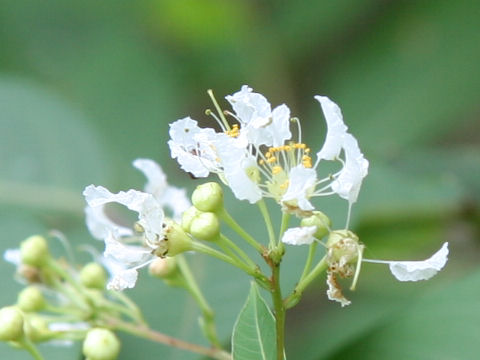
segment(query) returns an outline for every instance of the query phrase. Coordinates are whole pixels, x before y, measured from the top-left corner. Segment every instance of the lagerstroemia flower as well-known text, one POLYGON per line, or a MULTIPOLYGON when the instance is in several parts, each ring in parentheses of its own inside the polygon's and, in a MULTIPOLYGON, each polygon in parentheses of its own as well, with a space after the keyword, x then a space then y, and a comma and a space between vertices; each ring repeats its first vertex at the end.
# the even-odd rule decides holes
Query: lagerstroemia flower
MULTIPOLYGON (((350 305, 350 301, 345 298, 339 285, 336 280, 336 276, 343 278, 347 278, 354 277, 351 288, 354 289, 359 275, 361 262, 376 263, 388 265, 393 276, 400 281, 413 281, 428 280, 439 272, 445 265, 448 259, 448 243, 444 243, 440 249, 428 259, 421 261, 391 261, 368 259, 363 258, 364 245, 360 243, 358 237, 350 231, 346 230, 332 231, 326 245, 327 249, 326 260, 328 265, 327 276, 327 283, 328 287, 327 294, 329 299, 340 302, 342 306, 350 305)), ((282 243, 293 245, 299 245, 310 244, 314 241, 320 241, 314 237, 316 230, 316 226, 306 226, 304 227, 296 227, 286 230, 282 238, 282 243)))
POLYGON ((225 97, 232 106, 233 112, 224 112, 236 122, 230 126, 222 113, 219 117, 209 112, 217 121, 223 131, 217 132, 209 128, 200 128, 197 122, 189 117, 176 121, 170 125, 170 138, 169 145, 172 157, 177 159, 182 168, 196 177, 205 177, 212 173, 217 173, 222 181, 228 185, 238 199, 255 203, 263 197, 274 198, 282 207, 284 211, 302 216, 311 212, 314 208, 310 201, 310 197, 337 194, 351 204, 356 202, 361 183, 368 171, 368 162, 363 156, 354 137, 348 133, 338 106, 326 97, 318 96, 314 97, 319 101, 326 119, 328 128, 325 143, 317 154, 317 161, 313 164, 310 147, 303 143, 300 121, 290 118, 290 110, 284 104, 272 109, 267 99, 244 85, 238 93, 225 97), (322 179, 317 178, 317 168, 322 165, 323 161, 338 161, 342 166, 341 170, 322 179), (292 139, 291 124, 297 124, 298 139, 292 139))
POLYGON ((149 264, 155 257, 154 252, 164 241, 164 227, 165 218, 164 207, 168 208, 171 212, 173 217, 178 219, 183 211, 190 206, 184 190, 169 186, 166 181, 166 177, 159 166, 151 160, 145 159, 138 159, 134 161, 134 166, 142 171, 148 177, 144 192, 131 189, 125 192, 113 193, 101 186, 90 185, 83 192, 88 205, 85 210, 87 226, 94 237, 105 241, 104 263, 112 275, 112 278, 107 285, 107 289, 122 290, 126 288, 131 288, 135 285, 138 275, 137 270, 149 264), (136 231, 130 228, 119 225, 110 219, 105 213, 105 206, 110 203, 117 203, 125 206, 138 214, 138 220, 136 224, 136 231))

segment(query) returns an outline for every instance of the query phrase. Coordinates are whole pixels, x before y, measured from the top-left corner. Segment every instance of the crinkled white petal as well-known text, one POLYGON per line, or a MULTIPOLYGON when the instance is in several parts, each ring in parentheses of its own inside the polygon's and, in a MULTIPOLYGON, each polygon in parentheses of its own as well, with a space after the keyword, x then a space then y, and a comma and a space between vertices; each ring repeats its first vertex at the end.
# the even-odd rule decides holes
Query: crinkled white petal
POLYGON ((166 207, 171 210, 173 219, 178 220, 180 219, 183 212, 191 206, 191 204, 187 196, 185 189, 181 189, 173 186, 169 186, 167 182, 166 176, 160 166, 152 160, 148 159, 138 159, 134 161, 133 165, 144 173, 148 181, 144 188, 145 192, 150 193, 155 197, 162 207, 166 207))
POLYGON ((341 111, 338 105, 325 96, 320 96, 316 95, 315 99, 320 102, 327 124, 327 133, 325 142, 321 150, 317 154, 317 159, 333 160, 339 156, 343 145, 343 138, 347 133, 347 127, 344 123, 341 111))
POLYGON ((222 134, 216 140, 215 145, 222 162, 225 180, 237 199, 242 200, 247 200, 251 203, 255 203, 261 199, 262 195, 260 188, 254 178, 259 171, 256 159, 234 138, 222 134))
POLYGON ((187 196, 186 190, 171 186, 168 186, 166 190, 162 196, 159 200, 162 206, 166 207, 172 211, 172 218, 177 221, 181 220, 181 217, 184 211, 186 211, 191 205, 191 203, 187 196))
POLYGON ((317 226, 308 226, 304 227, 297 227, 286 230, 282 237, 282 242, 287 244, 294 245, 299 245, 310 244, 314 241, 315 237, 314 236, 317 230, 317 226))
POLYGON ((153 256, 151 253, 152 249, 146 248, 140 246, 126 245, 117 240, 111 233, 105 239, 105 248, 104 255, 106 258, 111 257, 117 261, 128 266, 132 265, 137 266, 145 263, 149 261, 153 256))
POLYGON ((260 128, 268 125, 271 121, 271 108, 270 104, 264 96, 258 93, 254 93, 252 89, 245 85, 236 93, 225 97, 227 101, 229 101, 234 111, 242 124, 251 126, 255 128, 260 128))
MULTIPOLYGON (((272 141, 272 146, 277 147, 283 145, 285 141, 291 139, 292 135, 290 128, 290 110, 285 104, 281 104, 283 105, 278 106, 273 110, 272 115, 273 120, 271 125, 267 128, 271 135, 272 141)), ((264 144, 268 146, 268 144, 264 144)))
POLYGON ((17 248, 15 249, 9 249, 5 250, 4 255, 3 253, 4 260, 11 263, 17 267, 21 265, 21 254, 19 249, 17 248))
POLYGON ((149 241, 154 242, 163 236, 163 230, 162 226, 164 218, 164 214, 161 206, 157 200, 153 196, 153 195, 134 190, 122 191, 116 194, 112 193, 104 187, 100 186, 89 185, 83 193, 89 206, 94 208, 104 205, 108 203, 115 202, 123 205, 139 214, 139 219, 138 223, 144 228, 145 236, 149 241))
POLYGON ((310 194, 314 191, 314 187, 317 179, 315 170, 311 168, 306 168, 302 165, 298 165, 290 170, 289 177, 289 184, 287 190, 281 199, 282 203, 285 203, 289 206, 296 206, 302 210, 307 211, 314 210, 313 205, 308 200, 310 194))
POLYGON ((135 285, 138 277, 138 273, 136 269, 129 269, 127 270, 121 271, 115 274, 113 278, 109 282, 107 285, 107 289, 110 290, 121 291, 127 288, 133 288, 135 285))
POLYGON ((331 186, 333 191, 337 193, 341 197, 347 200, 351 203, 354 203, 357 199, 363 179, 368 173, 369 162, 364 157, 359 148, 357 140, 350 134, 346 134, 344 137, 344 141, 343 145, 345 153, 345 165, 338 177, 333 181, 331 186))
POLYGON ((423 261, 393 261, 389 262, 389 267, 393 275, 400 281, 416 281, 429 279, 444 267, 448 259, 449 250, 448 249, 448 242, 443 244, 442 248, 431 257, 423 261))
POLYGON ((201 129, 196 121, 188 117, 176 121, 170 125, 169 133, 171 138, 168 142, 171 152, 171 157, 176 158, 182 169, 187 172, 191 173, 197 177, 207 177, 211 171, 215 171, 218 167, 216 160, 217 156, 213 144, 213 140, 216 135, 214 129, 201 129))
POLYGON ((352 302, 345 298, 340 287, 337 282, 334 274, 330 272, 327 275, 327 286, 328 284, 327 295, 328 299, 333 301, 340 302, 340 303, 342 307, 347 306, 351 304, 351 303, 352 302))
POLYGON ((87 227, 92 236, 97 239, 102 240, 106 238, 109 232, 114 232, 120 236, 130 236, 133 234, 132 230, 121 226, 113 222, 105 213, 105 205, 95 207, 87 206, 85 209, 86 221, 87 227))
POLYGON ((166 176, 161 168, 154 160, 148 159, 139 158, 133 162, 133 166, 140 170, 144 174, 147 179, 147 182, 144 188, 144 191, 153 195, 158 200, 163 194, 166 190, 167 186, 167 180, 166 176))

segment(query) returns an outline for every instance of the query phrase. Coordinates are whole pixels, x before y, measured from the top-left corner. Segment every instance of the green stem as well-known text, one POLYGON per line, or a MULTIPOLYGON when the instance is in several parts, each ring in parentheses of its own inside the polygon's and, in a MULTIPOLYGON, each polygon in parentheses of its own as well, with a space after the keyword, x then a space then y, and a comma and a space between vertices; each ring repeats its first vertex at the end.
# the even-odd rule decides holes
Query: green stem
POLYGON ((311 268, 311 267, 318 243, 314 241, 310 246, 309 248, 309 252, 307 258, 302 274, 299 281, 300 282, 306 277, 311 268))
POLYGON ((283 214, 282 212, 282 217, 279 235, 278 242, 278 246, 279 244, 280 246, 282 237, 288 226, 290 218, 290 214, 284 212, 283 214))
POLYGON ((276 321, 276 340, 277 356, 277 360, 282 360, 285 358, 284 353, 285 327, 285 323, 286 309, 282 300, 282 297, 280 285, 280 271, 279 264, 273 264, 272 269, 272 278, 271 280, 272 284, 271 293, 274 306, 274 310, 276 321))
POLYGON ((35 360, 44 360, 44 359, 36 347, 31 341, 26 338, 23 339, 19 342, 20 346, 29 352, 35 360))
POLYGON ((260 244, 240 226, 231 216, 226 210, 227 209, 222 208, 217 214, 225 223, 239 235, 248 243, 258 251, 262 256, 266 249, 260 244))
POLYGON ((303 279, 299 281, 292 293, 284 300, 285 307, 288 309, 294 306, 299 302, 305 288, 320 274, 327 269, 328 265, 326 256, 324 256, 311 272, 306 275, 303 279))
POLYGON ((266 205, 264 200, 262 199, 256 203, 258 204, 261 213, 263 217, 267 228, 269 239, 269 248, 272 249, 275 247, 275 235, 272 222, 266 205))
POLYGON ((233 249, 242 259, 249 266, 254 268, 256 265, 244 251, 240 248, 231 240, 229 238, 222 234, 220 234, 220 241, 227 245, 229 247, 233 249))
POLYGON ((108 319, 109 325, 117 329, 133 335, 141 337, 176 348, 185 350, 218 360, 233 360, 230 354, 220 349, 214 348, 208 348, 198 345, 190 343, 184 341, 164 334, 153 330, 145 326, 138 326, 127 323, 120 320, 112 318, 113 319, 108 319))
POLYGON ((134 319, 138 321, 140 323, 146 326, 146 322, 144 317, 142 313, 136 304, 122 292, 120 291, 109 291, 110 295, 116 298, 123 303, 126 307, 130 309, 133 314, 135 314, 134 319))
POLYGON ((221 252, 201 243, 194 241, 192 244, 192 250, 212 256, 218 259, 228 263, 244 271, 248 274, 257 279, 263 287, 268 286, 269 280, 263 275, 258 267, 252 268, 249 267, 243 263, 228 256, 221 252))
POLYGON ((199 306, 202 312, 204 325, 203 329, 207 338, 213 346, 217 348, 222 348, 217 334, 214 318, 215 317, 214 312, 203 295, 192 273, 188 264, 183 256, 179 255, 177 258, 177 262, 180 270, 185 280, 185 284, 187 289, 195 300, 199 306))

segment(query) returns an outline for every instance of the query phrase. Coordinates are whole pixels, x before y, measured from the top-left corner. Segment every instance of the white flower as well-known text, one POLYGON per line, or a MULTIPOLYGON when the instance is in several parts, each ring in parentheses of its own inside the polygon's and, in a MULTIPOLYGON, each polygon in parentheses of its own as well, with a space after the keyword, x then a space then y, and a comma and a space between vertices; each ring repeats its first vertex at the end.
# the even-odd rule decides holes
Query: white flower
POLYGON ((305 227, 297 227, 286 230, 282 237, 282 242, 287 244, 294 245, 298 245, 311 244, 315 240, 314 236, 317 230, 317 226, 307 226, 305 227))
POLYGON ((134 167, 143 172, 147 179, 147 182, 144 188, 144 191, 153 195, 162 208, 168 208, 172 213, 172 218, 177 221, 181 219, 182 213, 192 205, 186 195, 186 191, 187 190, 168 185, 166 176, 159 165, 151 159, 136 159, 133 163, 134 167))
POLYGON ((290 111, 286 105, 281 105, 272 110, 270 104, 264 96, 255 92, 245 84, 238 92, 226 97, 235 113, 225 112, 236 120, 238 124, 229 125, 222 112, 219 118, 210 111, 206 112, 215 118, 223 132, 217 133, 212 129, 201 129, 195 120, 188 118, 180 119, 170 125, 170 146, 172 157, 177 159, 182 168, 198 177, 204 177, 214 172, 230 187, 237 198, 254 203, 264 197, 274 198, 281 205, 284 211, 303 216, 315 209, 309 199, 316 196, 325 196, 336 194, 352 203, 356 202, 362 181, 368 171, 368 162, 363 156, 354 137, 348 133, 339 107, 327 97, 316 96, 322 107, 328 126, 326 140, 317 155, 317 162, 313 164, 309 147, 301 141, 301 127, 298 119, 290 119, 290 111), (322 179, 317 178, 317 167, 326 160, 339 162, 342 166, 340 170, 322 179), (298 127, 298 141, 291 140, 290 123, 295 123, 298 127))

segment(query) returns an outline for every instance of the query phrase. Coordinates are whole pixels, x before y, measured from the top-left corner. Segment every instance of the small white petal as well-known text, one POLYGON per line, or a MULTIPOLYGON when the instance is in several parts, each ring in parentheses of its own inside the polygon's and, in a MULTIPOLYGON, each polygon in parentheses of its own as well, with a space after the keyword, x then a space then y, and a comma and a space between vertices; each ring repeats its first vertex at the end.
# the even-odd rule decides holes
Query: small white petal
POLYGON ((347 127, 344 123, 341 111, 338 105, 325 96, 315 96, 315 99, 320 102, 327 124, 327 133, 325 142, 321 150, 317 154, 317 159, 333 160, 338 157, 341 151, 343 143, 343 138, 347 132, 347 127))
POLYGON ((17 267, 21 265, 21 254, 19 249, 18 248, 16 249, 8 249, 4 252, 3 256, 6 261, 11 263, 17 267))
POLYGON ((400 281, 411 281, 428 280, 444 267, 448 259, 449 250, 448 249, 448 242, 443 244, 442 248, 431 257, 423 261, 394 261, 388 262, 392 274, 400 281))
POLYGON ((138 273, 136 269, 129 269, 116 273, 111 281, 107 285, 107 289, 110 290, 121 291, 127 288, 132 288, 134 287, 138 277, 138 273))
POLYGON ((108 235, 105 239, 105 248, 104 255, 106 258, 111 257, 117 261, 128 266, 132 265, 136 266, 142 264, 146 262, 152 258, 151 249, 146 248, 139 246, 126 245, 115 239, 112 233, 108 235))
POLYGON ((338 177, 333 181, 331 186, 333 191, 337 193, 341 197, 352 203, 356 202, 363 179, 368 173, 369 162, 364 157, 359 148, 357 140, 350 134, 345 134, 343 141, 343 145, 345 153, 345 165, 338 177))
POLYGON ((196 124, 198 122, 188 117, 171 123, 169 133, 171 138, 168 142, 171 152, 171 157, 176 158, 183 170, 192 174, 197 177, 207 177, 211 171, 215 171, 218 167, 216 159, 217 155, 214 149, 213 144, 216 134, 213 129, 202 129, 196 124))
MULTIPOLYGON (((273 110, 272 115, 273 120, 271 124, 267 128, 269 132, 272 139, 272 146, 277 147, 283 145, 285 141, 290 139, 292 135, 290 129, 290 110, 285 104, 281 104, 283 105, 278 106, 273 110)), ((270 146, 268 143, 264 145, 270 146)))
POLYGON ((133 162, 133 166, 142 171, 146 178, 147 178, 147 182, 144 188, 144 191, 151 194, 156 198, 159 199, 165 191, 167 187, 167 181, 166 176, 161 168, 155 161, 148 159, 137 159, 133 162))
POLYGON ((315 209, 308 199, 314 190, 316 179, 317 179, 315 170, 311 168, 306 168, 302 165, 298 165, 290 170, 289 177, 289 184, 287 190, 280 201, 289 207, 297 207, 304 211, 310 211, 315 209))
POLYGON ((297 227, 286 230, 282 237, 282 242, 287 244, 294 245, 299 245, 310 244, 315 240, 314 235, 317 230, 317 226, 307 226, 305 227, 297 227))
POLYGON ((258 93, 254 93, 248 86, 244 85, 237 93, 225 97, 230 103, 237 116, 243 125, 249 125, 255 128, 265 127, 271 120, 271 108, 270 104, 264 96, 258 93))

